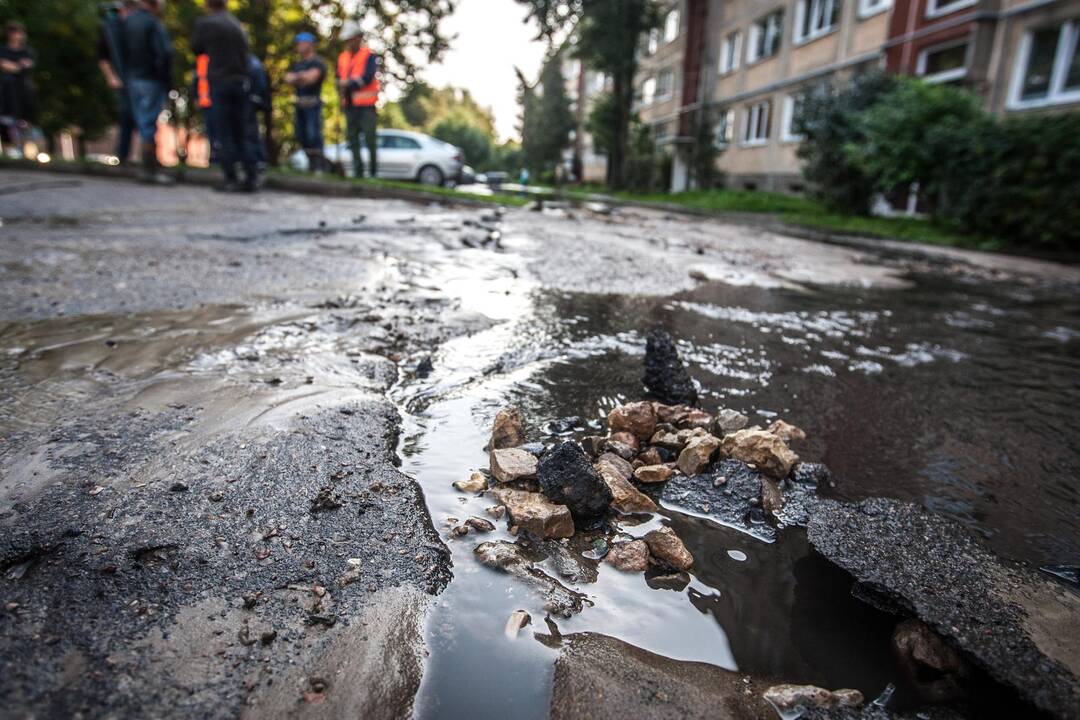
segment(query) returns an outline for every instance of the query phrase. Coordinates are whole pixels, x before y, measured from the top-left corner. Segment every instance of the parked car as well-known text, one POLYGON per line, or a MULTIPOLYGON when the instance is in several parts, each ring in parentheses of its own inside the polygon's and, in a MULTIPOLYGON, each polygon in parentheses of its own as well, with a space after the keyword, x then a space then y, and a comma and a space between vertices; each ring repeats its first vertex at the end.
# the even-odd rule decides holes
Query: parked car
MULTIPOLYGON (((408 131, 387 129, 377 131, 378 165, 378 177, 382 179, 411 180, 430 185, 442 185, 450 180, 457 181, 464 165, 464 154, 459 148, 424 134, 408 131)), ((324 149, 325 156, 332 164, 341 164, 346 174, 351 176, 353 171, 353 158, 347 143, 327 144, 324 149)), ((293 168, 307 171, 310 162, 304 151, 300 150, 290 156, 290 164, 293 168)), ((366 166, 368 162, 368 152, 366 147, 361 147, 361 157, 366 166)))

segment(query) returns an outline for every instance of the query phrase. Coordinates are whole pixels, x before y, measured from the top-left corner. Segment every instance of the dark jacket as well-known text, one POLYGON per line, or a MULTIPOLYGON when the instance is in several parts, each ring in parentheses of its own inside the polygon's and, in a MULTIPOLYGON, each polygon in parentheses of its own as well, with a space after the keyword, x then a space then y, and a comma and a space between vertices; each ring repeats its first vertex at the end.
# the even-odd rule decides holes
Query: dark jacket
POLYGON ((163 23, 146 10, 140 9, 127 17, 122 25, 124 77, 132 79, 156 80, 171 88, 172 44, 163 23))
POLYGON ((207 54, 210 59, 208 78, 212 85, 215 80, 223 80, 248 79, 248 64, 249 46, 246 33, 237 19, 228 12, 220 11, 201 17, 196 23, 191 44, 194 55, 207 54))

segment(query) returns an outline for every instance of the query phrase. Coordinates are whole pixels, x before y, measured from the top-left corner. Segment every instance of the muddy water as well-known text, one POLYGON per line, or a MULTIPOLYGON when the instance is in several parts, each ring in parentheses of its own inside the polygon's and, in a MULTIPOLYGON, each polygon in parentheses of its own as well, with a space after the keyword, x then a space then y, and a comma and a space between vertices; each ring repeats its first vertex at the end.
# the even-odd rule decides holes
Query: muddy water
MULTIPOLYGON (((508 257, 479 252, 468 275, 442 278, 443 286, 500 323, 477 335, 453 341, 436 353, 431 375, 406 379, 394 392, 407 420, 401 448, 404 470, 422 483, 435 524, 446 535, 449 527, 494 503, 455 492, 449 484, 486 465, 485 445, 493 416, 503 404, 518 404, 533 423, 533 440, 553 441, 564 428, 592 429, 615 403, 641 397, 640 370, 644 333, 657 322, 672 331, 704 395, 704 408, 732 407, 763 423, 780 416, 806 429, 810 436, 800 454, 829 464, 837 481, 826 493, 846 500, 881 495, 911 500, 954 517, 979 532, 1000 555, 1040 565, 1069 565, 1080 561, 1080 514, 1077 510, 1080 453, 1070 441, 1080 429, 1080 306, 1072 293, 1016 284, 974 282, 932 271, 910 277, 910 287, 886 290, 822 288, 768 289, 712 284, 667 299, 554 292, 507 282, 508 257)), ((669 657, 832 687, 855 687, 873 699, 891 683, 900 687, 890 706, 902 707, 912 700, 888 649, 895 620, 850 597, 851 579, 815 554, 799 530, 787 531, 772 545, 666 506, 648 525, 628 529, 637 536, 663 522, 675 527, 697 559, 691 583, 684 589, 651 589, 644 579, 601 567, 598 583, 578 586, 594 603, 574 619, 545 623, 541 599, 512 580, 480 566, 471 557, 478 536, 447 540, 454 552, 455 580, 439 600, 428 629, 429 662, 417 707, 418 718, 469 717, 546 716, 554 652, 542 640, 554 633, 600 631, 669 657), (516 609, 530 612, 533 623, 514 640, 504 636, 504 622, 516 609)), ((511 539, 503 524, 487 539, 511 539)))

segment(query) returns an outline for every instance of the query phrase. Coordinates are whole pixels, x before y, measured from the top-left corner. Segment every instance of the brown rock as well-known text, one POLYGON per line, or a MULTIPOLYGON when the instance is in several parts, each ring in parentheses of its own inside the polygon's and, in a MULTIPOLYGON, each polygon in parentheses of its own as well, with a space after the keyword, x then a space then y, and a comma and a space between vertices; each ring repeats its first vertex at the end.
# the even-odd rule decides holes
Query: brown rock
POLYGON ((736 459, 755 466, 761 472, 778 480, 786 478, 790 473, 792 468, 799 460, 798 456, 792 452, 781 438, 767 431, 752 429, 745 429, 724 437, 720 447, 721 453, 724 457, 736 459))
POLYGON ((624 513, 655 512, 657 507, 653 500, 636 489, 625 476, 616 470, 608 463, 600 462, 595 466, 598 472, 611 492, 612 496, 612 506, 618 511, 624 513))
POLYGON ((659 403, 654 403, 654 408, 659 422, 676 425, 685 419, 693 409, 687 406, 683 405, 670 406, 659 403))
POLYGON ((585 452, 592 458, 596 458, 604 452, 604 448, 607 438, 599 436, 593 435, 591 436, 586 436, 581 439, 581 445, 585 452))
POLYGON ((563 505, 557 505, 548 501, 542 494, 506 488, 498 488, 492 491, 493 496, 506 508, 513 523, 521 529, 543 538, 564 538, 572 536, 575 528, 569 509, 563 505))
POLYGON ((687 414, 678 425, 683 428, 699 428, 707 430, 712 426, 714 419, 712 415, 702 410, 694 409, 687 414))
POLYGON ((676 433, 665 431, 658 431, 650 438, 650 444, 663 448, 672 452, 680 452, 686 443, 680 440, 676 433))
POLYGON ((651 447, 639 454, 638 458, 644 466, 653 465, 659 465, 663 463, 663 459, 656 448, 651 447))
POLYGON ((712 435, 705 434, 691 438, 679 456, 677 463, 678 468, 687 476, 691 476, 701 473, 708 467, 715 452, 720 446, 720 441, 712 435))
POLYGON ((453 487, 461 492, 470 493, 478 493, 487 489, 487 478, 481 473, 474 471, 467 480, 460 480, 453 483, 453 487))
POLYGON ((835 709, 841 707, 857 707, 863 703, 863 695, 857 690, 844 689, 833 692, 817 686, 784 684, 770 687, 763 693, 763 697, 777 708, 780 712, 785 714, 800 710, 823 709, 835 709))
POLYGON ((605 561, 611 563, 616 569, 626 572, 643 572, 648 569, 650 556, 649 547, 643 540, 635 540, 629 542, 616 544, 612 546, 605 557, 605 561))
POLYGON ((619 456, 612 453, 606 453, 601 455, 597 462, 597 468, 599 472, 600 465, 607 465, 627 481, 633 476, 633 468, 631 464, 619 456))
POLYGON ((672 476, 673 470, 664 465, 652 465, 638 468, 634 472, 633 477, 640 482, 649 484, 665 482, 672 476))
POLYGON ((927 624, 916 619, 902 621, 895 629, 892 637, 893 645, 911 682, 923 697, 933 702, 942 702, 962 696, 964 680, 969 673, 969 667, 956 650, 942 638, 927 624))
POLYGON ((492 476, 499 482, 505 483, 523 480, 532 480, 536 479, 538 464, 537 458, 526 451, 514 448, 492 450, 490 458, 490 467, 492 476))
POLYGON ((806 441, 807 437, 806 433, 801 429, 782 420, 777 420, 768 427, 766 431, 775 435, 786 443, 806 441))
POLYGON ((607 438, 604 444, 605 451, 619 456, 628 461, 635 457, 636 451, 632 447, 624 443, 607 438))
POLYGON ((494 450, 518 447, 525 443, 524 420, 520 411, 514 407, 507 407, 500 410, 497 414, 494 421, 490 449, 494 450))
POLYGON ((647 439, 654 433, 657 422, 657 416, 652 403, 646 402, 637 402, 616 407, 608 414, 608 427, 610 433, 628 432, 641 439, 647 439))
POLYGON ((652 556, 662 564, 681 571, 688 570, 693 564, 693 557, 681 540, 671 528, 665 526, 659 529, 649 532, 643 537, 652 556))
POLYGON ((777 482, 769 478, 761 476, 761 497, 762 509, 768 514, 774 517, 779 513, 783 506, 783 499, 777 482))
POLYGON ((717 413, 714 424, 714 433, 718 436, 722 436, 746 428, 749 423, 749 418, 745 415, 734 410, 728 409, 722 409, 717 413))
POLYGON ((477 517, 472 517, 466 520, 466 525, 470 527, 477 532, 491 532, 495 530, 495 525, 491 522, 485 519, 477 517))
POLYGON ((617 442, 626 445, 636 451, 639 447, 639 439, 630 432, 622 431, 612 433, 609 438, 609 442, 617 442))

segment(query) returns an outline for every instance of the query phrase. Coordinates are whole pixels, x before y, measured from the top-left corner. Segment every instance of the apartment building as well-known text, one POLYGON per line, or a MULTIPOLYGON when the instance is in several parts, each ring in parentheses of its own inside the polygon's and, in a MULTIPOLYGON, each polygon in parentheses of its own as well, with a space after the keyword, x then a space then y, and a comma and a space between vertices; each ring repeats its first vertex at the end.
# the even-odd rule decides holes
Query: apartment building
POLYGON ((596 150, 592 135, 587 130, 588 118, 599 95, 610 90, 610 80, 602 73, 589 68, 576 58, 570 58, 568 52, 563 60, 562 70, 566 83, 567 93, 572 102, 575 119, 575 128, 572 133, 571 146, 564 155, 564 164, 567 170, 584 182, 597 184, 605 182, 607 169, 607 157, 596 150))
POLYGON ((687 187, 685 149, 691 143, 689 118, 702 112, 716 123, 715 143, 723 150, 718 162, 729 187, 794 192, 804 190, 796 150, 800 140, 791 125, 803 93, 820 83, 840 80, 875 68, 924 77, 927 81, 956 83, 982 96, 986 109, 1000 116, 1029 112, 1053 112, 1080 108, 1080 0, 683 0, 669 4, 663 28, 650 37, 640 62, 638 113, 653 129, 659 145, 674 152, 673 190, 687 187))

